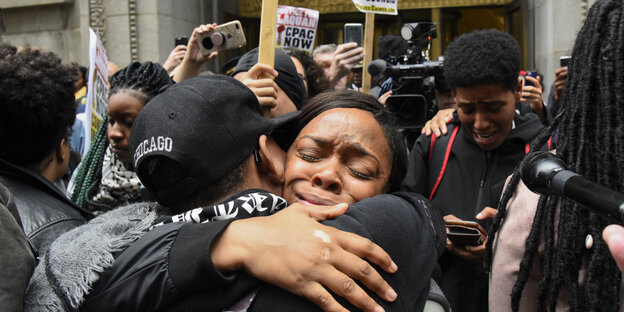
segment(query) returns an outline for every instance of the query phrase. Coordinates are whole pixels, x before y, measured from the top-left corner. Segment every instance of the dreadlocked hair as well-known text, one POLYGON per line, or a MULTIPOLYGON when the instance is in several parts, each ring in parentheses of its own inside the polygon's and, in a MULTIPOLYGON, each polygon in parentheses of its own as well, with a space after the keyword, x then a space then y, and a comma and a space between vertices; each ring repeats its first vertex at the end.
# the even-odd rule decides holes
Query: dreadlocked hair
MULTIPOLYGON (((622 0, 599 0, 592 7, 575 43, 568 71, 568 80, 553 124, 539 135, 532 149, 543 146, 551 135, 557 139, 557 155, 574 171, 593 181, 620 192, 624 190, 624 126, 621 122, 624 118, 624 98, 618 94, 624 82, 624 10, 622 0)), ((621 274, 602 238, 601 232, 609 222, 588 209, 560 196, 540 196, 533 224, 525 245, 525 252, 519 268, 518 278, 512 290, 512 311, 518 311, 521 297, 541 241, 544 245, 543 261, 541 267, 542 279, 537 286, 539 311, 555 310, 558 296, 564 288, 568 293, 568 303, 571 311, 620 311, 621 274), (594 242, 592 248, 586 249, 584 242, 587 234, 591 235, 594 242)), ((503 194, 489 236, 494 237, 506 215, 507 206, 519 182, 521 169, 525 166, 527 157, 514 172, 503 194)), ((486 245, 486 267, 492 268, 492 238, 486 245)))
MULTIPOLYGON (((84 157, 78 168, 74 181, 74 187, 70 198, 78 205, 92 211, 103 211, 112 208, 106 205, 92 201, 93 197, 96 195, 100 188, 102 176, 102 169, 104 156, 109 144, 107 134, 108 117, 105 117, 92 140, 90 148, 84 157)), ((110 84, 109 97, 115 94, 125 92, 136 98, 146 104, 162 90, 166 86, 173 84, 173 82, 164 68, 160 64, 149 62, 140 63, 134 62, 115 73, 110 80, 110 84)))

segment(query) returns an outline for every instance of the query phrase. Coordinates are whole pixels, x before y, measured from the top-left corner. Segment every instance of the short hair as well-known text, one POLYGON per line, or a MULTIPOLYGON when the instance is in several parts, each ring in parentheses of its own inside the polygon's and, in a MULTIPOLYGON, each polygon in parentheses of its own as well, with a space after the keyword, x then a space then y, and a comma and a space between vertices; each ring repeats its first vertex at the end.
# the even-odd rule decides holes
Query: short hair
POLYGON ((51 52, 46 52, 28 47, 19 49, 9 44, 0 44, 0 117, 0 140, 3 144, 0 154, 0 158, 9 162, 19 165, 29 165, 37 163, 53 151, 62 139, 67 137, 75 120, 76 109, 74 95, 74 83, 77 77, 77 72, 73 66, 63 64, 60 58, 51 52))
POLYGON ((381 127, 388 142, 391 154, 391 173, 386 188, 386 192, 393 192, 399 190, 407 169, 407 149, 403 137, 396 129, 396 120, 393 114, 375 98, 367 94, 362 93, 349 90, 330 90, 322 93, 311 99, 302 110, 299 119, 301 129, 319 115, 326 111, 337 108, 353 108, 363 110, 370 112, 381 127))
POLYGON ((443 63, 446 80, 452 91, 459 87, 468 87, 480 84, 498 84, 504 89, 509 90, 515 93, 520 69, 520 49, 515 39, 507 33, 493 29, 489 30, 479 30, 457 37, 447 48, 443 63))
MULTIPOLYGON (((166 205, 176 213, 182 212, 187 210, 193 208, 215 204, 234 193, 241 187, 248 172, 248 167, 247 160, 250 158, 246 158, 231 171, 221 178, 204 186, 178 201, 166 205)), ((141 173, 139 173, 144 183, 149 185, 154 189, 161 189, 177 183, 189 176, 188 171, 179 163, 167 157, 160 155, 155 155, 144 160, 144 165, 140 166, 141 173)))
POLYGON ((325 45, 321 45, 314 49, 312 55, 314 58, 317 54, 328 53, 332 53, 336 51, 337 47, 337 45, 335 44, 323 44, 325 45))

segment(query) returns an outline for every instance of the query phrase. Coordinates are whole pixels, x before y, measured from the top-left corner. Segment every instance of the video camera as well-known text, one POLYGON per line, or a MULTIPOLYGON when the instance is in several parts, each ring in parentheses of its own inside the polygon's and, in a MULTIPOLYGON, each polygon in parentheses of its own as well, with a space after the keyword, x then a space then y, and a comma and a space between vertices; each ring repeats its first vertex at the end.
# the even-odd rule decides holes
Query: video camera
POLYGON ((372 77, 378 76, 379 85, 382 89, 380 95, 392 89, 393 93, 386 101, 386 105, 397 116, 397 126, 401 129, 412 129, 418 132, 437 112, 438 108, 436 100, 436 88, 447 88, 444 79, 442 62, 429 60, 429 52, 431 40, 437 37, 436 24, 427 22, 405 24, 401 29, 401 35, 408 47, 395 55, 390 55, 385 58, 372 61, 367 68, 372 77))

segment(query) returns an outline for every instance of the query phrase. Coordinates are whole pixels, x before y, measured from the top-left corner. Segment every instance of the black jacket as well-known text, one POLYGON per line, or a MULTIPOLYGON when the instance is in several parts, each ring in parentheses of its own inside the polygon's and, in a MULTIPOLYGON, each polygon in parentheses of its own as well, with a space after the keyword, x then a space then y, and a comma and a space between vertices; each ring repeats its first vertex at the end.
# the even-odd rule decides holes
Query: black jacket
MULTIPOLYGON (((262 282, 242 272, 226 275, 221 274, 211 262, 210 245, 232 220, 195 224, 175 223, 162 225, 149 232, 116 257, 115 264, 108 270, 104 272, 80 311, 219 311, 232 305, 253 289, 259 290, 249 311, 318 311, 317 307, 303 298, 262 282)), ((398 299, 393 303, 385 302, 369 292, 387 311, 422 311, 429 291, 429 281, 438 257, 444 248, 445 236, 441 216, 431 210, 428 201, 421 196, 411 193, 398 193, 391 195, 380 195, 351 205, 346 214, 333 220, 326 220, 324 224, 368 237, 389 253, 400 269, 396 274, 388 274, 377 268, 380 273, 398 293, 398 299)), ((339 299, 344 306, 351 310, 357 310, 343 300, 339 299)))
POLYGON ((24 293, 35 264, 35 258, 27 239, 22 230, 20 219, 15 206, 14 199, 8 190, 0 183, 0 305, 3 311, 23 311, 23 303, 24 293))
POLYGON ((63 233, 85 223, 87 219, 92 217, 91 213, 77 206, 64 194, 56 187, 41 175, 29 169, 15 165, 0 159, 0 183, 6 186, 13 195, 22 224, 24 232, 32 243, 38 255, 43 255, 53 241, 63 233))
MULTIPOLYGON (((464 220, 475 221, 476 214, 487 206, 496 208, 506 179, 525 156, 526 143, 532 141, 543 128, 542 122, 536 114, 516 115, 514 119, 515 128, 511 130, 507 138, 500 147, 492 151, 485 151, 479 147, 464 126, 462 128, 456 113, 453 122, 449 125, 447 133, 451 134, 455 127, 460 127, 453 143, 444 176, 431 201, 433 208, 439 211, 442 216, 452 214, 464 220)), ((451 305, 453 312, 470 311, 487 311, 487 278, 482 263, 466 260, 447 252, 440 261, 442 272, 442 278, 439 283, 451 305)), ((416 142, 409 156, 408 172, 403 182, 403 189, 429 196, 440 172, 450 136, 447 134, 436 139, 429 164, 430 144, 432 138, 422 135, 416 142)), ((491 222, 480 222, 487 230, 491 222)))

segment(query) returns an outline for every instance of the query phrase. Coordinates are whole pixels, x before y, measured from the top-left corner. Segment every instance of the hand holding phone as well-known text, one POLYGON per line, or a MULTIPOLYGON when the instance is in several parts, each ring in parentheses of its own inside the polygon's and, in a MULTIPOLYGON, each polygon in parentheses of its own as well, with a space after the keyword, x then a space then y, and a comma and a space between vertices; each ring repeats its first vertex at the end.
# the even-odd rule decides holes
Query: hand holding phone
POLYGON ((571 56, 561 56, 560 59, 560 67, 565 67, 569 66, 569 61, 570 63, 571 56))
POLYGON ((487 237, 487 233, 478 223, 473 221, 453 220, 445 220, 445 223, 447 231, 447 237, 454 245, 461 246, 477 246, 482 245, 485 241, 487 237))
MULTIPOLYGON (((529 76, 533 78, 538 79, 538 77, 539 75, 537 71, 521 71, 521 74, 525 77, 529 76)), ((525 78, 524 81, 524 85, 527 86, 534 86, 534 84, 529 80, 525 78)))
POLYGON ((206 33, 196 33, 196 39, 199 44, 200 50, 203 55, 209 55, 211 52, 239 48, 245 45, 246 41, 241 24, 238 20, 235 20, 218 26, 206 33))
POLYGON ((177 36, 176 38, 175 36, 174 47, 176 47, 180 45, 184 45, 184 46, 188 45, 188 40, 190 39, 186 36, 177 36))

